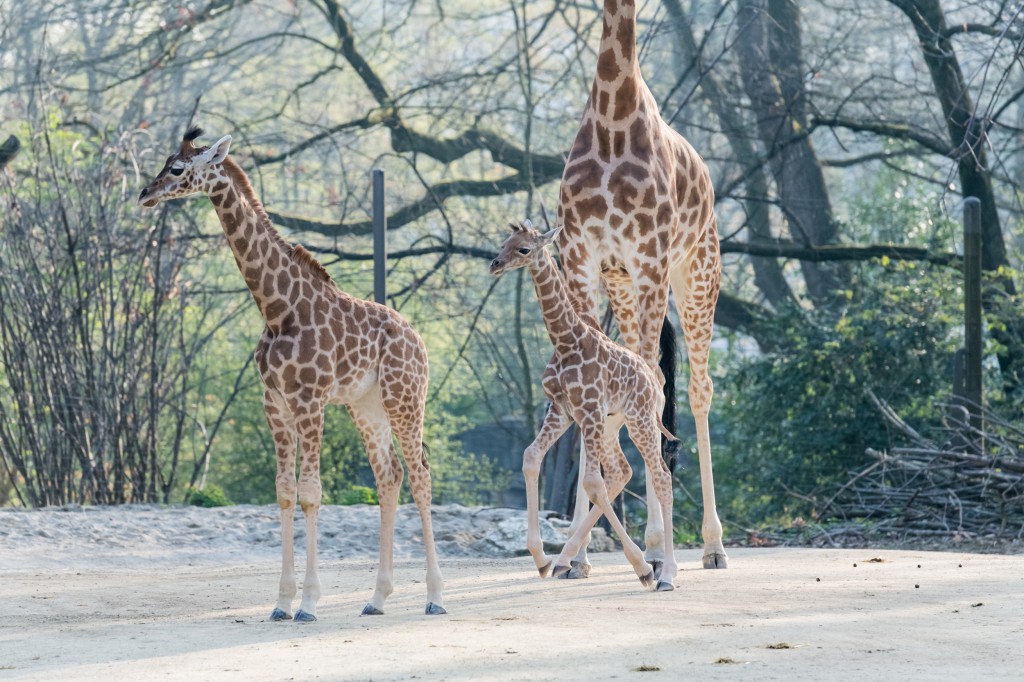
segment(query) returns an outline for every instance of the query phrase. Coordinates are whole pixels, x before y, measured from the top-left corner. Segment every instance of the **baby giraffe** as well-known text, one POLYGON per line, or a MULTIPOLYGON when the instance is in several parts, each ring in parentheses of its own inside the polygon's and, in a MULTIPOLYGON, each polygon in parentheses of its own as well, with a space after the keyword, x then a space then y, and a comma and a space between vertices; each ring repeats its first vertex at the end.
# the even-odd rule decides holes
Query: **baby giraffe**
POLYGON ((672 547, 672 492, 670 475, 661 453, 659 432, 676 441, 660 422, 664 399, 659 382, 649 367, 638 355, 614 342, 582 320, 573 307, 560 272, 547 249, 561 227, 541 235, 528 221, 512 226, 512 232, 489 267, 493 275, 528 266, 554 352, 544 372, 541 384, 550 402, 540 432, 524 453, 523 471, 526 482, 528 513, 528 548, 542 577, 551 572, 556 578, 570 570, 570 563, 602 512, 606 516, 622 542, 626 556, 643 585, 650 588, 657 578, 657 591, 672 591, 677 568, 672 547), (565 545, 554 563, 544 554, 539 524, 538 481, 543 457, 574 420, 580 426, 587 460, 581 470, 584 489, 594 506, 583 523, 565 545), (614 513, 609 499, 619 494, 631 476, 631 469, 618 443, 618 433, 623 423, 653 476, 654 490, 667 526, 664 536, 664 563, 657 577, 614 513))
POLYGON ((290 246, 276 232, 242 168, 228 154, 232 137, 226 135, 208 148, 193 145, 203 131, 192 127, 154 180, 140 193, 139 204, 152 208, 162 201, 200 193, 210 196, 234 258, 266 323, 253 356, 265 387, 264 406, 276 449, 276 489, 282 524, 282 570, 277 604, 271 620, 292 620, 291 605, 297 590, 293 552, 295 502, 303 509, 306 528, 306 570, 301 602, 294 621, 316 621, 316 606, 321 593, 317 564, 317 520, 322 494, 319 470, 324 405, 345 404, 364 442, 375 477, 380 505, 380 561, 375 590, 362 614, 381 615, 385 599, 392 593, 393 539, 396 512, 403 471, 392 438, 397 438, 408 469, 410 486, 420 514, 427 565, 427 615, 444 614, 441 575, 436 556, 431 523, 431 478, 422 443, 428 368, 424 342, 407 321, 387 307, 352 297, 340 290, 319 263, 301 246, 290 246), (296 443, 302 452, 296 486, 296 443))

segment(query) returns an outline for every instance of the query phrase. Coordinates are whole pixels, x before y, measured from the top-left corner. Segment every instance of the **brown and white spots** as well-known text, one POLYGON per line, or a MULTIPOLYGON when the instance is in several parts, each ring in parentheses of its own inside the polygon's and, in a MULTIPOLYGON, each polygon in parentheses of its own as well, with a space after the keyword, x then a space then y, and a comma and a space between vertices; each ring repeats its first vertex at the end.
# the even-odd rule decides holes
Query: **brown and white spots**
POLYGON ((621 539, 627 557, 642 583, 662 591, 672 589, 677 568, 672 550, 672 499, 671 478, 660 451, 659 432, 674 440, 659 422, 664 400, 657 378, 641 357, 614 342, 581 318, 572 305, 562 278, 546 247, 555 239, 558 229, 542 235, 527 224, 516 226, 489 268, 494 275, 525 267, 529 269, 554 352, 544 372, 542 384, 550 403, 539 434, 524 453, 523 471, 526 482, 528 514, 528 548, 542 577, 552 573, 557 577, 570 571, 570 562, 601 513, 605 514, 621 539), (539 524, 538 478, 542 460, 549 449, 574 420, 579 425, 585 446, 584 491, 595 505, 554 562, 544 553, 539 524), (661 550, 666 558, 659 574, 645 561, 641 550, 632 541, 611 508, 611 500, 620 493, 631 475, 631 469, 619 445, 617 435, 623 424, 646 462, 661 513, 668 521, 668 532, 663 534, 661 550))
POLYGON ((163 170, 140 194, 139 203, 151 207, 166 199, 202 193, 210 197, 238 266, 266 324, 253 355, 265 386, 264 403, 266 419, 273 435, 277 461, 276 488, 282 523, 282 570, 278 600, 272 620, 292 619, 291 606, 297 591, 294 563, 294 510, 296 499, 304 514, 307 541, 306 570, 301 603, 293 618, 298 621, 314 620, 321 591, 317 563, 316 523, 322 495, 319 471, 324 405, 346 404, 361 435, 377 481, 381 516, 380 563, 375 591, 363 614, 379 614, 392 590, 393 529, 402 472, 393 441, 397 440, 408 467, 411 491, 420 513, 427 564, 427 615, 444 614, 441 577, 431 527, 431 481, 422 446, 428 366, 423 342, 405 319, 386 307, 354 298, 340 291, 320 264, 302 246, 290 246, 277 234, 244 172, 228 154, 230 135, 205 148, 193 145, 201 130, 189 129, 177 153, 168 158, 163 170), (378 333, 385 326, 391 334, 378 333))
MULTIPOLYGON (((727 560, 721 540, 721 525, 716 512, 707 421, 713 392, 707 365, 721 269, 714 209, 714 193, 707 167, 693 147, 660 117, 656 101, 643 80, 636 54, 636 0, 605 0, 602 32, 594 81, 563 175, 558 208, 559 247, 570 296, 579 307, 582 317, 594 323, 600 318, 599 297, 602 287, 608 294, 624 342, 658 374, 659 340, 671 291, 685 336, 691 371, 690 402, 696 423, 704 507, 705 567, 725 567, 727 560), (622 263, 624 271, 614 283, 607 277, 611 263, 622 263), (595 178, 607 179, 606 183, 596 185, 595 178)), ((654 504, 647 524, 648 558, 658 562, 663 523, 654 504)), ((585 510, 585 497, 579 494, 573 528, 585 510)), ((585 565, 585 551, 577 558, 585 565)))

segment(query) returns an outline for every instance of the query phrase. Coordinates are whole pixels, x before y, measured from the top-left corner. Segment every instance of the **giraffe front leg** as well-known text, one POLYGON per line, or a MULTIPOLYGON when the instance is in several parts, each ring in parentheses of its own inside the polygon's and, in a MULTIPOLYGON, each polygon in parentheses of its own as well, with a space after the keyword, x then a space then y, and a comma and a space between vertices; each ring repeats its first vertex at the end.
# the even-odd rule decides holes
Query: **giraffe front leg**
POLYGON ((535 439, 524 452, 522 469, 525 481, 528 519, 527 546, 541 577, 547 577, 551 570, 552 563, 544 551, 539 521, 539 474, 543 460, 551 446, 566 430, 571 422, 554 405, 549 403, 541 429, 535 439))
POLYGON ((265 414, 275 443, 276 463, 276 473, 275 486, 281 521, 282 566, 279 584, 279 597, 270 617, 272 621, 292 620, 291 605, 297 591, 294 563, 294 518, 296 498, 295 464, 296 440, 292 415, 283 405, 278 404, 273 394, 268 389, 264 397, 265 414))
POLYGON ((298 486, 298 494, 299 504, 303 511, 306 531, 306 567, 301 600, 299 609, 294 616, 295 622, 313 622, 317 620, 316 611, 322 592, 318 571, 318 540, 317 521, 322 499, 322 490, 319 473, 323 418, 322 406, 318 404, 311 405, 308 412, 297 424, 300 440, 301 461, 298 486))

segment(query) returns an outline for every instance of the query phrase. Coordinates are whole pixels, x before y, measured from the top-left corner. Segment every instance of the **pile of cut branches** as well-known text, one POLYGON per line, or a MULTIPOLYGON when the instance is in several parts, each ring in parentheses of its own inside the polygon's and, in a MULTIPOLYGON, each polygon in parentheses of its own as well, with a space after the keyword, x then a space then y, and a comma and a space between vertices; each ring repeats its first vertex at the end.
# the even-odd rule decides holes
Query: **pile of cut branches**
POLYGON ((1024 431, 988 410, 983 411, 981 428, 972 425, 966 408, 958 404, 943 405, 948 414, 944 428, 937 432, 938 439, 927 438, 910 427, 892 409, 869 390, 867 394, 884 418, 908 440, 907 447, 895 447, 886 451, 866 450, 874 461, 852 474, 851 478, 818 508, 819 517, 867 522, 875 532, 908 538, 943 537, 953 540, 981 538, 1019 539, 1024 537, 1024 431))

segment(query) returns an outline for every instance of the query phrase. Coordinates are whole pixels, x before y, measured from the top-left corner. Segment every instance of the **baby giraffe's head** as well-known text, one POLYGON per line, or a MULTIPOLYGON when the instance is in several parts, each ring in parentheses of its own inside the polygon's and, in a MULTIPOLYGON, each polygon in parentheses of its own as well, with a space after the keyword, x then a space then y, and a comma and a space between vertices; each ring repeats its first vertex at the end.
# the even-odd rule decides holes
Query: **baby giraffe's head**
POLYGON ((187 196, 198 193, 208 193, 216 180, 221 177, 220 167, 228 155, 230 144, 232 139, 230 135, 223 137, 210 147, 196 147, 194 141, 204 133, 200 127, 190 127, 184 136, 180 148, 176 153, 168 157, 163 168, 150 184, 141 191, 138 203, 148 208, 156 206, 160 201, 187 196))
POLYGON ((492 275, 499 276, 507 271, 513 270, 528 266, 534 259, 542 257, 544 248, 553 242, 561 228, 556 228, 546 233, 542 234, 535 230, 528 219, 519 224, 510 224, 513 233, 506 239, 498 255, 491 261, 489 270, 492 275))

